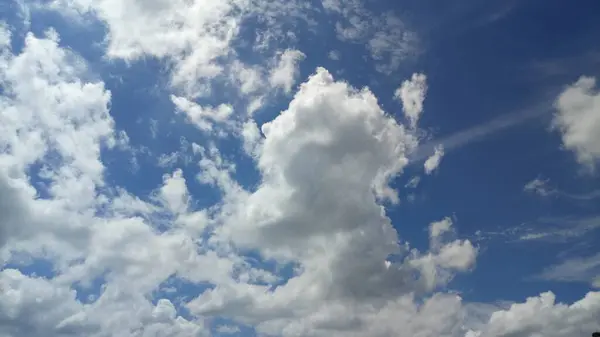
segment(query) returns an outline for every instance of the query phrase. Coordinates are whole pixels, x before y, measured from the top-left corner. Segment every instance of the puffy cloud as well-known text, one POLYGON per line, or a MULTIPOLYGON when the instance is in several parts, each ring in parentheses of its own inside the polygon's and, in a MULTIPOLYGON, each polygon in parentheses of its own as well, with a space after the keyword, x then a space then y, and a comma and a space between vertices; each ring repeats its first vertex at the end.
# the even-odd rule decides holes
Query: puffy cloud
POLYGON ((426 174, 428 175, 434 172, 438 167, 439 166, 444 155, 444 150, 443 146, 439 145, 434 148, 434 154, 427 159, 424 164, 424 169, 426 174))
POLYGON ((89 236, 90 214, 88 208, 96 204, 96 189, 103 186, 104 166, 100 159, 100 149, 114 147, 117 143, 114 131, 114 123, 107 110, 111 95, 101 82, 88 82, 80 79, 86 72, 85 62, 77 55, 58 46, 59 37, 54 30, 48 30, 44 38, 38 38, 30 33, 26 35, 23 48, 19 54, 13 54, 8 46, 4 46, 0 60, 0 76, 2 80, 3 92, 0 98, 0 160, 0 186, 3 195, 0 205, 10 211, 2 212, 0 221, 1 229, 0 243, 11 243, 4 249, 4 257, 13 249, 56 255, 77 256, 89 236), (29 173, 40 182, 35 187, 31 184, 29 173), (49 197, 45 198, 37 197, 43 193, 49 197))
MULTIPOLYGON (((48 7, 58 10, 62 13, 77 19, 83 14, 90 14, 100 20, 106 27, 106 56, 112 59, 120 59, 131 62, 148 57, 153 57, 164 61, 169 65, 171 85, 188 98, 211 95, 213 81, 222 79, 229 74, 240 86, 241 91, 246 94, 255 90, 259 74, 265 71, 266 63, 255 66, 242 66, 245 71, 239 72, 241 64, 237 57, 234 43, 239 36, 240 29, 244 22, 255 19, 266 25, 265 31, 256 33, 264 39, 256 44, 264 44, 267 51, 271 40, 286 39, 289 35, 275 18, 284 17, 288 20, 305 20, 305 13, 310 7, 302 1, 288 1, 284 3, 269 3, 261 1, 233 0, 214 1, 210 0, 178 0, 174 1, 158 0, 142 5, 136 0, 119 1, 115 0, 90 1, 86 0, 54 0, 48 7)), ((299 56, 296 51, 283 61, 294 64, 299 56)), ((276 76, 278 85, 287 85, 288 82, 282 83, 284 74, 276 76)))
POLYGON ((80 13, 91 13, 107 25, 107 46, 106 53, 108 57, 132 61, 148 56, 164 59, 173 64, 171 81, 173 85, 180 88, 193 97, 207 92, 206 81, 215 77, 224 71, 223 66, 217 61, 231 53, 230 43, 239 29, 240 17, 232 13, 240 8, 241 1, 212 1, 208 0, 188 1, 183 0, 171 1, 158 0, 143 5, 136 1, 117 1, 113 0, 91 1, 82 0, 72 1, 55 0, 53 6, 63 11, 69 11, 76 15, 80 13))
POLYGON ((600 314, 600 292, 590 292, 582 299, 570 305, 555 302, 555 295, 551 292, 547 292, 535 297, 530 297, 523 303, 514 304, 508 309, 494 312, 483 330, 470 332, 467 336, 471 337, 512 336, 516 337, 527 336, 542 336, 559 337, 579 334, 583 331, 587 332, 596 331, 598 326, 600 314))
POLYGON ((179 168, 171 175, 166 175, 162 178, 164 183, 160 190, 159 196, 165 204, 167 208, 176 214, 185 212, 188 208, 190 198, 188 192, 185 179, 182 172, 179 168))
MULTIPOLYGON (((90 82, 82 79, 88 72, 85 62, 76 54, 60 47, 58 35, 50 29, 42 39, 26 34, 23 50, 14 55, 7 45, 3 47, 0 68, 3 90, 0 100, 0 149, 0 243, 2 266, 22 260, 40 259, 49 261, 53 267, 53 276, 49 279, 29 277, 16 270, 6 269, 0 273, 1 334, 9 336, 60 336, 71 335, 104 336, 198 335, 205 330, 201 324, 165 314, 165 302, 160 302, 157 310, 147 297, 159 284, 175 273, 194 282, 226 283, 236 262, 235 258, 220 257, 215 253, 200 254, 191 237, 199 235, 207 224, 201 222, 203 213, 186 208, 186 190, 179 170, 165 180, 165 185, 157 193, 164 202, 165 208, 145 202, 121 189, 107 186, 104 180, 104 165, 101 159, 101 150, 113 148, 120 142, 114 131, 114 123, 109 113, 110 94, 100 82, 90 82), (87 289, 99 279, 106 280, 97 300, 90 304, 81 303, 72 287, 87 289), (169 223, 169 231, 160 234, 154 226, 162 225, 158 213, 171 215, 176 219, 169 223), (211 274, 197 273, 196 267, 211 274)), ((252 269, 242 264, 237 268, 243 271, 252 269)))
MULTIPOLYGON (((467 270, 473 265, 477 251, 469 241, 446 239, 442 232, 451 232, 450 222, 445 230, 434 224, 436 238, 429 253, 410 250, 401 242, 379 202, 383 198, 394 198, 395 193, 387 184, 390 179, 401 172, 407 164, 406 155, 418 145, 413 135, 380 109, 374 96, 367 89, 357 90, 337 81, 324 69, 320 68, 302 85, 286 111, 262 126, 263 139, 255 157, 263 179, 255 191, 224 204, 216 233, 218 240, 233 242, 237 247, 259 251, 263 257, 276 259, 280 264, 295 266, 293 275, 278 287, 238 284, 218 285, 188 303, 188 307, 195 315, 222 316, 247 324, 254 325, 259 332, 287 336, 344 334, 385 336, 398 327, 388 317, 406 314, 406 321, 424 319, 428 315, 439 315, 443 321, 446 315, 435 306, 447 300, 460 307, 460 300, 457 296, 435 295, 422 306, 413 304, 413 296, 424 296, 438 287, 447 284, 455 272, 467 270)), ((460 330, 460 322, 451 320, 457 312, 447 316, 452 329, 460 330)))
POLYGON ((431 239, 436 239, 441 235, 451 230, 453 222, 450 218, 445 218, 441 220, 436 222, 431 223, 429 228, 430 236, 431 239))
POLYGON ((593 167, 595 163, 600 157, 600 94, 596 88, 596 79, 591 77, 584 76, 563 91, 559 96, 555 103, 557 111, 554 117, 553 124, 561 131, 563 146, 567 149, 573 151, 578 161, 583 164, 593 167))
POLYGON ((389 226, 389 220, 380 217, 381 210, 372 191, 380 198, 396 198, 396 193, 387 186, 387 181, 400 172, 407 163, 406 153, 416 146, 416 140, 391 118, 380 109, 374 96, 368 91, 356 91, 343 82, 335 82, 326 69, 320 69, 301 88, 287 110, 272 121, 261 126, 265 137, 258 158, 258 166, 263 174, 263 182, 256 192, 251 195, 245 206, 249 221, 234 221, 221 229, 239 244, 245 244, 268 251, 276 255, 293 256, 307 252, 313 238, 321 244, 321 235, 356 230, 374 221, 388 223, 384 228, 389 226), (304 236, 308 240, 297 240, 304 236), (347 211, 352 208, 356 214, 347 211))
POLYGON ((58 286, 43 278, 31 278, 14 269, 5 269, 0 272, 0 317, 0 333, 4 336, 19 336, 25 334, 32 337, 47 336, 90 335, 97 331, 97 327, 87 324, 83 305, 77 301, 75 291, 66 286, 58 286))
POLYGON ((423 111, 423 105, 428 88, 426 82, 426 77, 424 74, 416 73, 412 75, 410 80, 404 81, 400 87, 395 92, 395 98, 401 101, 405 115, 411 127, 415 128, 423 111))

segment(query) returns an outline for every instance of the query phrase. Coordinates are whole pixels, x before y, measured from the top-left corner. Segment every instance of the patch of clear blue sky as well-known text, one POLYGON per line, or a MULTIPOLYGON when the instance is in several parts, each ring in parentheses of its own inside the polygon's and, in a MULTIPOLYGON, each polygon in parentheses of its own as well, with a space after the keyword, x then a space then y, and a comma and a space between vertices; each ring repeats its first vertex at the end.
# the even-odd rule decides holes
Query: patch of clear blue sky
MULTIPOLYGON (((428 77, 429 91, 420 125, 440 139, 506 114, 533 106, 583 75, 600 75, 599 63, 592 57, 599 48, 594 40, 600 33, 600 22, 597 16, 600 4, 592 0, 581 0, 576 3, 556 0, 506 1, 469 1, 414 0, 397 2, 379 0, 366 2, 376 12, 392 10, 420 35, 423 53, 415 59, 403 63, 398 71, 388 76, 376 72, 364 46, 339 42, 329 25, 312 33, 302 22, 293 22, 298 43, 282 46, 297 48, 308 56, 300 65, 302 82, 319 65, 329 69, 336 78, 345 80, 357 87, 369 86, 377 96, 385 110, 401 119, 401 108, 392 98, 394 90, 414 72, 425 72, 428 77), (332 61, 326 57, 330 50, 340 51, 341 61, 332 61)), ((557 186, 577 192, 600 188, 599 180, 578 174, 578 167, 571 154, 560 149, 558 135, 547 130, 551 115, 550 111, 538 117, 448 152, 437 174, 424 178, 417 189, 415 202, 406 202, 387 211, 401 236, 420 249, 427 246, 426 224, 455 214, 459 235, 472 235, 476 230, 493 231, 550 216, 576 216, 600 212, 599 206, 585 208, 559 201, 542 201, 522 194, 523 184, 541 174, 550 178, 557 186)), ((123 186, 136 195, 145 196, 162 183, 162 174, 172 171, 156 166, 158 155, 179 150, 181 138, 206 145, 207 138, 173 113, 163 64, 149 58, 129 65, 118 62, 106 63, 101 56, 104 28, 98 23, 86 27, 76 26, 56 14, 32 12, 31 30, 38 35, 52 25, 61 34, 61 43, 83 55, 90 63, 92 71, 101 77, 112 92, 112 113, 118 129, 127 130, 134 148, 148 147, 151 153, 137 155, 139 170, 131 170, 130 153, 113 151, 102 154, 108 165, 107 179, 111 184, 123 186), (150 132, 152 120, 159 126, 155 137, 150 132)), ((462 290, 466 299, 475 301, 520 300, 529 295, 553 288, 560 300, 572 301, 588 290, 588 285, 523 280, 555 261, 559 252, 569 247, 542 243, 506 243, 500 239, 486 242, 475 271, 456 278, 451 287, 462 290)), ((222 144, 224 155, 238 163, 237 177, 244 186, 255 186, 259 178, 250 160, 240 153, 238 141, 229 140, 222 144)), ((195 182, 196 164, 192 163, 183 169, 192 193, 205 206, 218 201, 218 193, 211 188, 195 182)), ((256 118, 259 124, 269 120, 286 107, 291 97, 277 96, 256 118)), ((265 62, 250 53, 250 46, 241 43, 237 50, 246 62, 265 62)), ((422 174, 421 164, 411 166, 398 182, 400 187, 415 174, 422 174)), ((226 101, 228 91, 217 91, 207 103, 218 104, 226 101)), ((52 268, 36 262, 26 267, 44 274, 52 268)), ((242 32, 240 43, 254 39, 252 26, 242 32)), ((190 295, 203 289, 179 285, 181 293, 190 295)), ((322 13, 317 15, 318 22, 324 23, 329 19, 322 13)), ((22 28, 15 19, 10 21, 19 32, 22 28)), ((19 34, 15 34, 15 48, 19 49, 19 34)), ((598 238, 598 233, 592 233, 588 240, 598 238)))

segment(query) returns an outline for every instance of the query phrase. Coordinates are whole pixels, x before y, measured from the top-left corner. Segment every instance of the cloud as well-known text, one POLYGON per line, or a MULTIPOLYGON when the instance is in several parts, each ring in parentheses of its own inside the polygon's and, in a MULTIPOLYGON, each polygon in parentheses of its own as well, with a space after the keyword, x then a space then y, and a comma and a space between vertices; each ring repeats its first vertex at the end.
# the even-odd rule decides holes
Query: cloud
POLYGON ((536 278, 553 281, 566 282, 583 282, 588 283, 593 287, 600 288, 600 253, 591 256, 570 258, 555 265, 545 268, 536 278))
MULTIPOLYGON (((387 319, 397 311, 408 310, 418 316, 435 314, 435 304, 420 306, 412 304, 414 294, 424 295, 446 284, 456 272, 466 271, 473 265, 478 250, 467 240, 438 238, 429 252, 409 251, 399 241, 396 232, 377 199, 395 198, 395 192, 386 184, 407 165, 406 153, 416 146, 416 139, 380 109, 374 96, 367 89, 357 90, 335 80, 325 69, 319 68, 300 88, 286 111, 262 126, 263 142, 255 157, 262 176, 261 182, 254 192, 241 195, 224 204, 215 233, 219 241, 231 241, 238 247, 260 252, 263 257, 296 266, 294 276, 270 292, 268 286, 235 284, 219 285, 188 303, 189 310, 196 315, 221 316, 255 326, 260 333, 294 335, 294 331, 309 331, 311 335, 348 334, 350 328, 358 335, 384 335, 395 328, 387 319)), ((437 295, 430 302, 446 301, 445 295, 437 295)), ((448 301, 459 302, 456 296, 448 296, 448 301)))
POLYGON ((395 92, 394 97, 402 102, 404 113, 411 127, 415 128, 423 111, 423 105, 428 88, 426 82, 426 77, 424 74, 414 73, 410 80, 404 81, 400 87, 395 92))
POLYGON ((585 202, 592 201, 595 199, 600 198, 600 190, 593 190, 585 192, 581 192, 577 193, 564 191, 550 185, 550 179, 543 179, 539 177, 528 182, 524 187, 524 191, 528 193, 532 193, 537 195, 541 197, 557 197, 565 199, 576 202, 585 202))
POLYGON ((548 184, 549 183, 549 179, 544 180, 540 178, 535 178, 526 184, 523 189, 525 192, 532 193, 536 194, 543 197, 547 197, 555 194, 557 192, 551 188, 548 184))
MULTIPOLYGON (((153 56, 169 69, 169 96, 179 112, 210 139, 202 144, 191 142, 178 150, 196 164, 178 168, 170 157, 160 161, 173 166, 168 173, 147 171, 143 179, 160 181, 152 190, 136 194, 106 178, 120 169, 106 160, 108 154, 126 149, 128 138, 111 117, 111 95, 102 81, 88 79, 91 70, 81 56, 60 45, 58 33, 49 29, 43 38, 27 33, 22 50, 15 52, 7 44, 8 28, 0 27, 0 77, 3 90, 0 94, 0 240, 1 255, 0 291, 0 334, 10 336, 210 336, 212 331, 226 332, 220 321, 253 328, 259 335, 296 336, 446 336, 461 337, 468 333, 487 336, 540 331, 558 337, 573 335, 566 323, 555 319, 557 313, 589 327, 598 313, 599 300, 597 292, 570 306, 554 303, 545 293, 539 297, 544 305, 536 307, 536 299, 499 311, 492 305, 465 303, 449 286, 454 276, 473 269, 480 249, 459 235, 448 217, 429 225, 429 246, 416 250, 399 235, 405 223, 392 224, 387 207, 399 201, 392 182, 403 173, 420 142, 414 131, 422 109, 422 99, 413 125, 403 126, 383 110, 371 90, 354 88, 320 67, 295 91, 298 51, 275 65, 242 63, 232 45, 245 19, 259 12, 298 16, 299 4, 245 1, 152 1, 141 6, 137 1, 56 1, 52 5, 71 10, 71 15, 95 15, 106 27, 106 57, 131 62, 153 56), (248 116, 235 115, 231 101, 248 100, 243 104, 259 106, 270 87, 262 83, 280 70, 274 85, 294 95, 281 112, 262 125, 248 116), (260 178, 247 188, 237 180, 244 175, 228 151, 238 151, 232 144, 241 145, 260 178), (203 99, 219 80, 236 83, 236 96, 226 102, 205 104, 203 99), (48 275, 40 277, 15 269, 23 264, 35 270, 35 262, 50 264, 48 275), (198 185, 221 197, 213 204, 200 206, 198 185), (510 312, 532 307, 533 328, 510 312), (210 132, 226 125, 229 139, 210 132)), ((363 38, 376 56, 383 51, 391 68, 397 67, 396 41, 374 30, 401 26, 387 15, 370 22, 371 14, 352 4, 328 0, 328 10, 339 10, 350 22, 371 27, 363 38)), ((283 33, 277 30, 260 35, 267 46, 283 33)), ((261 23, 279 29, 274 16, 264 15, 261 23)))
POLYGON ((202 106, 183 97, 179 97, 171 94, 171 100, 176 108, 176 112, 185 114, 191 123, 203 131, 212 131, 215 124, 225 124, 233 112, 233 106, 226 104, 221 104, 217 107, 209 106, 202 106))
POLYGON ((272 69, 269 78, 269 82, 272 87, 277 88, 279 87, 283 89, 285 93, 289 93, 293 86, 299 73, 298 67, 298 63, 305 58, 305 54, 297 50, 291 50, 287 49, 280 56, 278 64, 276 68, 272 69))
POLYGON ((525 302, 511 305, 509 309, 494 312, 483 330, 469 332, 466 336, 470 337, 507 336, 521 337, 540 335, 554 337, 576 335, 581 334, 581 331, 596 331, 598 322, 597 318, 600 314, 600 292, 590 292, 582 299, 570 305, 555 302, 557 297, 551 292, 547 292, 538 296, 528 298, 525 302))
MULTIPOLYGON (((135 0, 118 1, 112 0, 90 1, 82 0, 54 0, 46 7, 56 10, 72 19, 80 19, 82 14, 97 18, 106 28, 106 57, 125 61, 129 63, 148 57, 164 61, 168 66, 171 86, 182 96, 189 98, 210 97, 214 82, 222 81, 231 72, 235 79, 239 62, 234 45, 239 37, 241 26, 247 21, 255 18, 266 26, 261 36, 268 52, 272 40, 285 40, 289 35, 276 18, 285 17, 290 21, 304 18, 307 7, 302 1, 290 1, 283 3, 268 3, 260 1, 233 0, 229 1, 197 0, 154 1, 149 5, 141 5, 135 0)), ((246 92, 251 91, 254 74, 242 74, 242 90, 246 92)), ((257 64, 263 72, 268 64, 257 64)), ((292 62, 297 56, 292 57, 292 62)))
POLYGON ((0 333, 9 336, 15 336, 25 334, 32 336, 54 336, 89 335, 96 332, 98 327, 87 324, 83 305, 76 300, 76 292, 67 286, 60 286, 42 278, 31 278, 14 269, 0 270, 0 288, 3 289, 0 296, 0 333))
POLYGON ((442 145, 435 147, 434 152, 435 150, 434 154, 427 159, 424 164, 424 169, 426 174, 429 175, 438 168, 444 155, 444 149, 442 145))
POLYGON ((340 60, 341 56, 340 52, 336 50, 333 50, 328 53, 328 58, 332 60, 336 61, 340 60))
MULTIPOLYGON (((9 336, 121 335, 141 329, 147 334, 172 335, 198 335, 206 329, 200 322, 192 322, 165 312, 168 303, 160 300, 155 307, 147 296, 157 285, 174 274, 198 282, 228 278, 228 274, 236 263, 214 253, 200 254, 191 238, 202 233, 202 212, 186 208, 186 195, 179 170, 166 180, 161 193, 165 208, 144 201, 117 187, 107 185, 104 179, 105 166, 101 159, 101 151, 117 150, 120 141, 109 113, 110 94, 101 82, 84 81, 88 70, 84 61, 76 54, 59 46, 57 32, 49 30, 42 39, 27 33, 21 52, 15 54, 5 45, 0 60, 0 76, 4 90, 0 98, 0 146, 3 150, 0 159, 0 209, 0 254, 3 267, 22 259, 47 261, 53 266, 52 277, 47 279, 30 276, 9 268, 0 272, 0 285, 4 290, 0 296, 1 317, 0 332, 9 336), (86 292, 96 280, 105 280, 103 288, 95 292, 97 299, 90 303, 81 303, 74 288, 86 292), (161 216, 172 216, 174 220, 168 222, 171 232, 159 234, 154 227, 163 224, 161 216), (210 271, 210 275, 195 273, 194 268, 210 271)), ((250 270, 240 265, 239 271, 250 270)))
POLYGON ((600 95, 596 88, 596 79, 591 77, 584 76, 563 91, 559 96, 555 103, 557 111, 553 120, 553 125, 561 132, 563 145, 567 149, 574 153, 579 163, 584 164, 593 168, 594 164, 600 157, 600 95))
POLYGON ((398 69, 404 60, 418 53, 419 40, 416 33, 408 29, 403 21, 390 12, 377 14, 366 9, 363 2, 359 0, 344 1, 336 0, 323 0, 322 4, 327 12, 338 15, 335 27, 336 34, 341 41, 363 44, 376 64, 375 68, 379 73, 390 74, 398 69))
POLYGON ((549 243, 575 243, 573 242, 586 243, 585 239, 590 237, 590 235, 600 228, 600 216, 593 214, 588 216, 543 217, 533 221, 524 223, 518 226, 506 228, 495 232, 487 231, 479 231, 475 234, 478 240, 484 240, 496 237, 500 237, 505 239, 510 242, 520 242, 537 241, 549 243))
POLYGON ((11 248, 38 252, 44 248, 49 255, 78 255, 89 235, 89 215, 84 211, 95 203, 95 190, 103 187, 103 173, 105 168, 99 157, 102 148, 114 148, 118 141, 114 131, 114 122, 107 109, 111 95, 101 82, 86 82, 80 78, 86 71, 85 63, 78 55, 58 47, 58 36, 54 30, 47 30, 45 38, 38 38, 30 33, 26 35, 23 48, 19 54, 13 54, 8 46, 4 46, 0 59, 0 75, 4 92, 0 98, 0 148, 4 149, 0 157, 0 187, 3 191, 1 206, 11 210, 2 213, 0 221, 2 235, 0 244, 5 243, 3 256, 9 256, 11 248), (35 177, 41 184, 32 186, 29 174, 35 177), (46 199, 37 197, 42 193, 49 195, 46 199), (64 219, 69 216, 71 220, 65 223, 64 219))

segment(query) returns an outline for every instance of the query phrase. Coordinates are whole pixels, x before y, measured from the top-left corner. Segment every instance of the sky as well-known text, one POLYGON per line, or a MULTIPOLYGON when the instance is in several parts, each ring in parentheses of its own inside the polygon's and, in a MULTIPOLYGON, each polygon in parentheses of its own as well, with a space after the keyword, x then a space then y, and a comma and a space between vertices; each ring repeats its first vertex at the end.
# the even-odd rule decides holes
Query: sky
POLYGON ((600 329, 600 83, 600 4, 596 1, 523 0, 457 1, 425 0, 7 0, 0 3, 0 337, 116 336, 349 337, 560 337, 587 336, 600 329))

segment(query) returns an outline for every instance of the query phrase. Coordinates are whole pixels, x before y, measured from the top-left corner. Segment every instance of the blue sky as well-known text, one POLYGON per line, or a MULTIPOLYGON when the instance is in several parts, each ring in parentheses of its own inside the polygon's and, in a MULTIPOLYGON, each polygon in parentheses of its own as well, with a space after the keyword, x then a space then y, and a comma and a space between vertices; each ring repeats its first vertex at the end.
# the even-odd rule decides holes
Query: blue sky
POLYGON ((151 0, 45 1, 9 0, 0 6, 0 290, 0 336, 470 336, 583 336, 600 327, 600 253, 595 242, 600 238, 600 95, 595 79, 600 75, 599 4, 593 1, 434 1, 324 0, 279 2, 254 0, 151 0))

